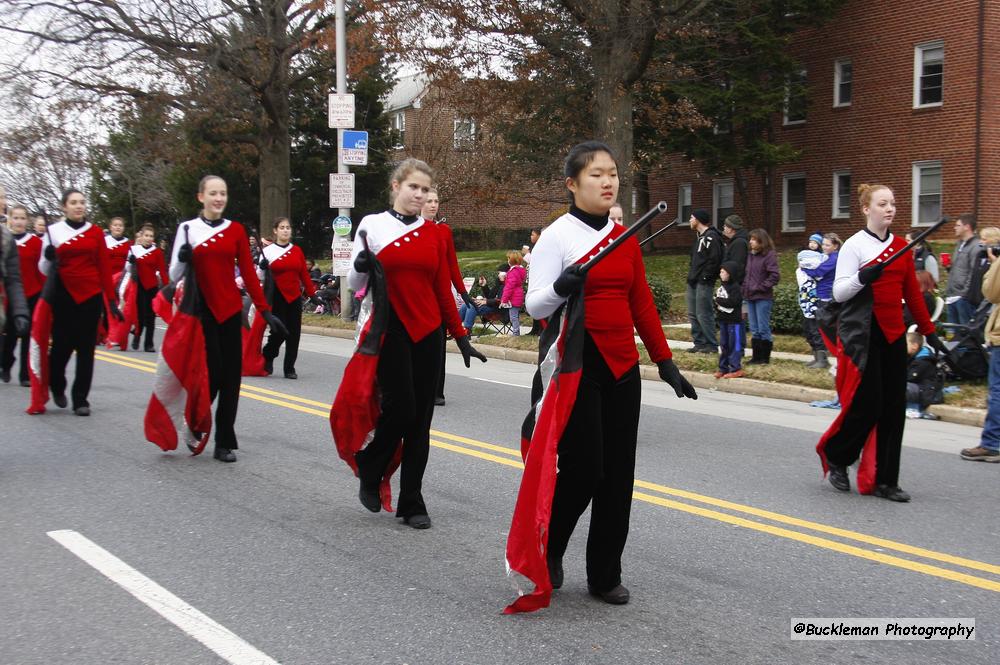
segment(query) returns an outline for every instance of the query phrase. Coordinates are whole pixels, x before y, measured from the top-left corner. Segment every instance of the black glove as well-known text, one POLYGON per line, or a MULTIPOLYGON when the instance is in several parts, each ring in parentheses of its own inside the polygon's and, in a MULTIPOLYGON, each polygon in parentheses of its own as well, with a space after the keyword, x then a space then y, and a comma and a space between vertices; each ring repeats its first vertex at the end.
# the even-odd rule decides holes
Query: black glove
POLYGON ((874 265, 868 266, 861 269, 858 273, 858 278, 862 285, 866 285, 869 284, 880 277, 884 269, 884 264, 879 263, 874 265))
POLYGON ((183 263, 187 263, 191 260, 193 252, 192 246, 188 243, 185 243, 179 248, 177 257, 178 261, 183 263))
POLYGON ((263 254, 262 254, 258 262, 258 265, 261 270, 267 270, 269 267, 269 262, 263 254))
POLYGON ((277 333, 286 338, 289 334, 287 327, 283 323, 283 322, 269 311, 264 311, 262 314, 272 331, 277 333))
POLYGON ((17 337, 26 337, 30 333, 31 323, 30 319, 24 315, 19 315, 14 317, 14 328, 17 337))
POLYGON ((56 257, 56 247, 50 244, 45 247, 44 252, 44 258, 49 261, 55 261, 56 257))
POLYGON ((586 276, 582 271, 582 265, 576 264, 565 269, 559 277, 553 282, 553 287, 557 295, 561 297, 567 297, 581 288, 585 282, 586 276))
POLYGON ((118 306, 116 302, 109 302, 108 307, 110 315, 119 321, 123 321, 124 317, 118 306))
POLYGON ((937 351, 943 354, 948 354, 948 349, 944 343, 934 332, 926 336, 926 340, 927 344, 937 351))
POLYGON ((366 273, 370 271, 374 258, 374 254, 369 250, 362 250, 355 259, 354 266, 355 271, 359 273, 366 273))
POLYGON ((660 378, 674 388, 677 398, 685 397, 696 400, 698 397, 695 389, 681 373, 672 360, 668 359, 657 363, 660 378))
POLYGON ((465 304, 469 306, 475 308, 474 302, 469 294, 465 292, 461 293, 461 298, 465 304))
POLYGON ((483 354, 475 349, 471 344, 467 335, 455 339, 457 345, 462 355, 466 367, 469 368, 471 363, 471 358, 475 357, 485 363, 487 359, 483 354))
POLYGON ((135 264, 137 259, 135 255, 131 253, 130 252, 127 258, 127 262, 130 264, 135 264))

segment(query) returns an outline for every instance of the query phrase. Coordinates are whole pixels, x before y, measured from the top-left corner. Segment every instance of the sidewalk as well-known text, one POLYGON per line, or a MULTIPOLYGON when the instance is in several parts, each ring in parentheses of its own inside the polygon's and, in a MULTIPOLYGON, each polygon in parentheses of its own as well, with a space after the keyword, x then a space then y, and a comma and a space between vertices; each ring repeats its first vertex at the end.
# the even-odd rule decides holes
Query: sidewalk
MULTIPOLYGON (((738 379, 718 380, 708 374, 687 371, 683 374, 696 388, 777 399, 804 402, 834 399, 835 392, 815 388, 743 378, 738 379)), ((943 405, 933 405, 928 409, 943 421, 978 427, 983 427, 986 410, 943 405)), ((537 352, 493 346, 488 344, 479 344, 477 348, 485 357, 530 364, 537 364, 537 352)), ((311 326, 302 326, 303 333, 353 340, 355 333, 351 330, 311 326)), ((640 365, 640 375, 643 380, 660 381, 657 368, 651 365, 640 365)), ((811 360, 811 356, 790 353, 773 356, 806 361, 811 360)), ((689 342, 671 341, 671 348, 686 348, 693 345, 689 342)), ((459 353, 454 341, 449 341, 447 345, 448 353, 459 353)))

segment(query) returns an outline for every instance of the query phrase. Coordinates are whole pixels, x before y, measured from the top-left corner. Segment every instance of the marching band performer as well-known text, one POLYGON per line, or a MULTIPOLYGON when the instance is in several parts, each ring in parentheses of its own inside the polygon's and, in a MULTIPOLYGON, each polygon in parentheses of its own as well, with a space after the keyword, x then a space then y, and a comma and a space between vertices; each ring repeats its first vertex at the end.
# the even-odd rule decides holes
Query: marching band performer
POLYGON ((28 310, 28 321, 20 323, 23 330, 18 331, 18 323, 12 309, 8 313, 3 346, 2 371, 2 379, 5 383, 10 380, 15 358, 15 349, 20 338, 19 378, 20 386, 30 386, 28 367, 30 320, 45 280, 38 268, 42 250, 42 240, 28 231, 29 212, 24 206, 15 206, 10 209, 7 223, 16 245, 22 286, 28 310))
POLYGON ((145 224, 139 228, 137 243, 131 247, 128 259, 130 269, 135 271, 138 282, 137 303, 138 315, 137 324, 132 343, 132 349, 138 349, 141 335, 145 336, 143 347, 145 352, 155 352, 154 341, 155 317, 153 303, 158 291, 168 280, 169 276, 163 252, 155 244, 155 228, 150 224, 145 224))

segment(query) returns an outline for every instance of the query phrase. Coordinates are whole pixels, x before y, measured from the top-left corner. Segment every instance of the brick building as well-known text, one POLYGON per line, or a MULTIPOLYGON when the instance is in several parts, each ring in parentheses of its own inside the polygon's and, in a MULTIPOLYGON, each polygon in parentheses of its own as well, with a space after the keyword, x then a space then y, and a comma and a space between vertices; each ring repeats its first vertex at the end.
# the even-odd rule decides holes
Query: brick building
MULTIPOLYGON (((650 179, 650 200, 665 200, 686 219, 692 208, 707 208, 719 224, 729 212, 740 213, 751 226, 762 225, 764 188, 770 188, 772 226, 777 243, 801 246, 810 233, 834 231, 846 238, 862 226, 855 190, 860 182, 881 183, 893 187, 897 203, 896 230, 900 232, 935 222, 941 214, 977 213, 980 225, 1000 225, 1000 39, 1000 3, 986 0, 949 0, 933 3, 887 0, 876 3, 848 0, 832 21, 817 30, 804 31, 794 42, 810 94, 808 106, 775 119, 775 141, 787 141, 803 151, 801 160, 778 167, 770 180, 754 173, 745 173, 746 200, 737 195, 733 177, 703 172, 699 164, 674 155, 650 179)), ((692 239, 684 233, 665 233, 657 243, 657 248, 688 247, 692 239)), ((942 240, 952 237, 948 227, 935 235, 942 240)))

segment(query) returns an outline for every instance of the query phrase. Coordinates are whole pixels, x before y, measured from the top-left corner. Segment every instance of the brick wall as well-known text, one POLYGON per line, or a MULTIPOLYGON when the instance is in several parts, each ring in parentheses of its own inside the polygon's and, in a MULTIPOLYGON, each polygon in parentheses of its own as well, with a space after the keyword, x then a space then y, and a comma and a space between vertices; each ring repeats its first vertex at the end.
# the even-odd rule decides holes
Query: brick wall
MULTIPOLYGON (((780 118, 775 121, 776 137, 804 150, 800 161, 780 167, 769 184, 756 174, 747 174, 748 200, 735 200, 736 210, 752 226, 761 225, 763 189, 770 187, 776 241, 784 245, 801 245, 810 233, 833 231, 846 238, 862 226, 861 216, 854 191, 860 182, 877 182, 893 187, 898 207, 894 228, 901 233, 912 227, 912 163, 923 160, 939 160, 942 166, 943 214, 952 215, 973 211, 978 0, 958 0, 918 4, 901 0, 868 3, 852 0, 820 31, 804 31, 795 46, 807 70, 811 99, 806 123, 796 126, 783 126, 780 118), (945 53, 943 105, 933 108, 913 109, 914 46, 933 40, 943 40, 945 53), (783 175, 800 173, 806 176, 806 222, 804 231, 781 231, 783 175), (853 90, 851 106, 833 107, 835 60, 849 57, 853 65, 853 90), (852 191, 850 219, 833 219, 833 171, 850 170, 852 191)), ((679 156, 671 156, 651 181, 651 200, 665 199, 676 212, 679 185, 692 184, 692 207, 712 209, 712 183, 716 178, 679 156)), ((998 170, 1000 122, 994 113, 984 125, 980 219, 996 218, 1000 182, 998 170)), ((995 43, 986 58, 992 62, 984 84, 990 95, 983 107, 997 109, 1000 61, 995 43)), ((688 235, 666 233, 656 247, 688 247, 688 235)), ((1000 27, 1000 8, 987 1, 992 28, 993 36, 1000 27)), ((950 238, 948 228, 937 237, 950 238)))

